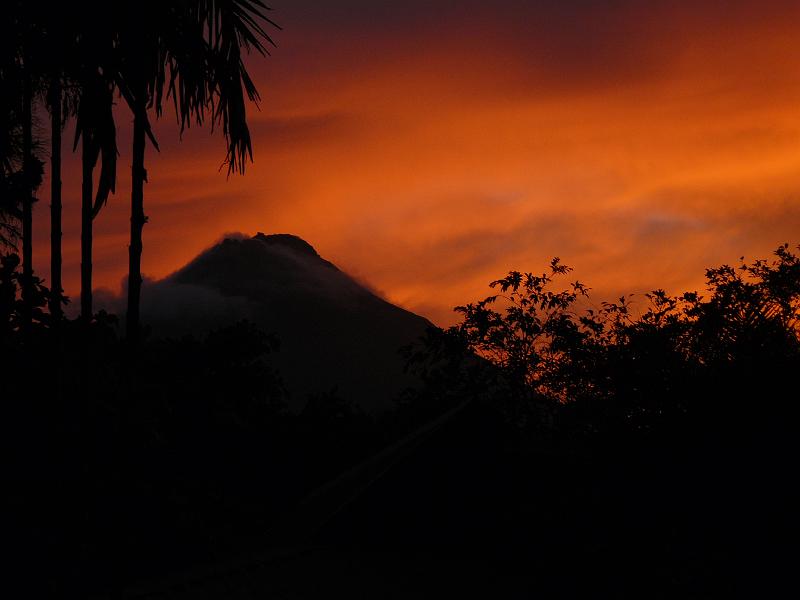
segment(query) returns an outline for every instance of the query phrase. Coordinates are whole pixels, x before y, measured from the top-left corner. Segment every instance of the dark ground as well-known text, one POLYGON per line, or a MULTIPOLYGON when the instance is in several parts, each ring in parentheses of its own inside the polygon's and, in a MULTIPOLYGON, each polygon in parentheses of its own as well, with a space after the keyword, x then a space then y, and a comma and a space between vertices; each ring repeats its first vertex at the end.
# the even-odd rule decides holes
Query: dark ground
MULTIPOLYGON (((479 406, 469 405, 411 449, 395 450, 401 458, 382 474, 368 471, 363 478, 351 478, 345 486, 358 491, 368 479, 370 485, 328 519, 317 511, 295 512, 281 524, 281 545, 292 548, 182 575, 132 590, 125 596, 147 598, 425 598, 470 597, 523 598, 685 598, 754 597, 780 588, 793 571, 781 534, 787 530, 792 482, 779 476, 780 460, 770 464, 763 460, 781 448, 751 448, 744 439, 737 453, 707 444, 653 448, 636 456, 626 456, 624 448, 605 450, 618 456, 558 456, 515 451, 504 425, 479 406), (319 521, 309 536, 305 533, 313 520, 319 521), (291 531, 299 532, 292 545, 291 531)), ((330 494, 333 509, 342 494, 330 494)))

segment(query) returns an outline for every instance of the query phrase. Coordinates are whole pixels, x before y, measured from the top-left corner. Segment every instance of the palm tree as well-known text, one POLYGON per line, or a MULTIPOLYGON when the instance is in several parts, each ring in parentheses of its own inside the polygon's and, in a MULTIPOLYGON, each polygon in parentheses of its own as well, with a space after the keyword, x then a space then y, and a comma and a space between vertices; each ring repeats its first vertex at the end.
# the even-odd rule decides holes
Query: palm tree
POLYGON ((184 0, 162 9, 159 5, 131 7, 124 18, 119 44, 122 51, 119 59, 118 86, 134 117, 128 291, 126 334, 132 345, 138 344, 140 314, 142 231, 147 219, 144 212, 145 153, 147 137, 158 150, 148 117, 148 110, 153 108, 160 117, 163 97, 172 99, 182 131, 194 121, 201 126, 209 109, 213 126, 221 126, 227 143, 226 163, 230 172, 244 172, 246 159, 252 159, 252 145, 246 118, 245 98, 258 102, 258 93, 242 59, 242 49, 266 54, 266 44, 273 42, 260 22, 276 25, 264 15, 268 8, 259 0, 184 0))
POLYGON ((62 90, 60 74, 52 73, 48 93, 48 101, 51 117, 51 152, 50 161, 51 167, 50 180, 51 212, 51 233, 50 280, 51 294, 49 302, 50 313, 55 323, 60 321, 63 315, 61 300, 63 291, 61 274, 62 262, 61 244, 62 232, 61 226, 62 216, 61 148, 62 142, 62 90))
POLYGON ((145 138, 148 134, 153 145, 158 150, 158 145, 151 130, 147 112, 158 94, 157 90, 164 80, 163 53, 157 29, 148 26, 141 18, 153 18, 149 15, 142 15, 134 9, 134 15, 130 15, 120 41, 122 51, 118 81, 121 92, 133 114, 131 206, 129 255, 128 306, 126 318, 127 337, 134 345, 138 342, 139 322, 139 302, 142 282, 141 273, 142 232, 146 219, 144 212, 144 184, 147 179, 145 167, 145 138))
MULTIPOLYGON (((25 295, 29 296, 32 274, 31 254, 32 248, 32 192, 40 184, 43 167, 35 156, 37 148, 33 138, 33 118, 32 104, 39 92, 43 92, 46 107, 51 111, 51 275, 54 293, 50 299, 51 314, 59 318, 61 313, 61 182, 60 178, 62 110, 62 84, 64 53, 66 42, 64 25, 70 12, 62 3, 55 3, 35 12, 29 4, 15 0, 4 11, 4 26, 0 34, 2 40, 0 76, 3 87, 0 102, 0 137, 0 154, 3 158, 2 181, 3 200, 0 204, 0 211, 5 215, 0 220, 0 242, 9 245, 20 236, 14 218, 22 223, 23 252, 25 267, 25 295)), ((30 309, 27 297, 24 312, 28 313, 30 309)))
POLYGON ((32 292, 33 276, 32 253, 33 232, 32 227, 32 210, 35 199, 34 194, 35 186, 33 182, 33 122, 32 115, 33 93, 33 75, 31 65, 30 54, 23 58, 22 124, 23 142, 22 152, 23 156, 23 174, 26 181, 26 189, 22 199, 22 262, 23 270, 22 289, 23 311, 23 327, 30 327, 32 315, 32 292))
POLYGON ((113 47, 113 31, 109 30, 110 21, 97 14, 98 7, 87 4, 71 5, 56 2, 37 16, 36 47, 37 64, 43 76, 42 87, 46 88, 45 99, 51 120, 51 292, 49 300, 50 313, 55 323, 62 317, 61 240, 62 236, 61 161, 62 130, 66 117, 78 115, 73 151, 82 139, 81 310, 83 322, 90 323, 92 316, 92 250, 93 220, 114 188, 116 169, 116 130, 112 114, 113 98, 113 82, 104 73, 104 59, 113 47), (103 158, 96 199, 93 199, 93 173, 99 157, 103 158))
POLYGON ((260 21, 279 29, 278 25, 268 18, 264 12, 270 9, 259 0, 225 0, 213 2, 201 2, 205 13, 201 15, 207 26, 208 33, 210 72, 210 97, 213 115, 212 125, 221 125, 227 144, 226 164, 230 173, 235 172, 244 173, 247 159, 253 160, 251 137, 247 123, 246 99, 257 104, 261 100, 258 91, 244 64, 242 52, 248 53, 255 51, 262 56, 269 54, 266 44, 275 45, 260 21))
POLYGON ((31 324, 34 280, 32 262, 32 205, 35 200, 33 192, 42 182, 43 165, 35 155, 37 148, 33 135, 33 105, 39 92, 45 97, 45 103, 50 112, 51 138, 51 282, 50 311, 55 322, 62 317, 61 252, 61 134, 65 114, 78 113, 75 146, 82 140, 82 291, 81 315, 87 323, 92 318, 91 256, 93 220, 115 187, 116 161, 116 130, 113 118, 113 79, 107 75, 108 68, 101 59, 113 49, 114 34, 91 20, 89 11, 97 8, 82 5, 77 8, 55 4, 36 14, 26 2, 12 2, 1 32, 0 80, 2 84, 0 150, 2 165, 0 177, 0 241, 13 244, 19 234, 16 222, 21 222, 23 276, 22 281, 22 314, 23 328, 31 324), (102 156, 102 165, 96 197, 92 196, 94 167, 102 156))
POLYGON ((77 97, 75 81, 76 57, 78 29, 76 25, 74 8, 64 3, 54 3, 42 17, 43 25, 43 42, 41 50, 46 89, 45 102, 50 114, 50 287, 49 308, 53 323, 57 323, 63 318, 62 253, 62 133, 66 120, 76 112, 77 97))
POLYGON ((113 22, 101 6, 94 3, 79 3, 75 6, 60 3, 50 8, 44 19, 43 61, 48 77, 47 103, 51 113, 51 288, 50 311, 56 320, 61 314, 61 135, 64 117, 77 116, 73 152, 81 145, 82 180, 81 207, 81 320, 90 324, 93 314, 92 291, 92 259, 93 221, 115 187, 117 150, 115 125, 113 115, 114 76, 109 76, 108 57, 112 51, 114 39, 113 22), (96 195, 93 180, 95 167, 101 158, 102 162, 96 195))
POLYGON ((93 315, 92 282, 92 258, 93 222, 111 192, 115 190, 117 149, 116 140, 116 127, 113 115, 113 84, 100 74, 96 67, 86 67, 80 81, 76 129, 73 151, 81 141, 82 176, 81 229, 81 317, 85 324, 91 322, 93 315), (102 161, 96 197, 93 188, 94 170, 101 157, 102 161))

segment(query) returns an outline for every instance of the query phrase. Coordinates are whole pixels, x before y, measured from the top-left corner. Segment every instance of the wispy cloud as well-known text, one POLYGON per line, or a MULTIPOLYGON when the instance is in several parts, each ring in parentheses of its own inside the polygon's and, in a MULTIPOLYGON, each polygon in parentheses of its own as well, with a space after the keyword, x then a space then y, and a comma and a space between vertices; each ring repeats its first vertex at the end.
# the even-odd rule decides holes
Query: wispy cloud
MULTIPOLYGON (((781 241, 797 241, 800 219, 800 47, 795 40, 800 4, 781 0, 758 2, 712 0, 598 3, 587 0, 407 2, 401 5, 363 0, 274 2, 275 18, 285 26, 273 57, 252 65, 264 98, 260 112, 251 110, 256 162, 243 179, 218 171, 224 152, 222 137, 192 128, 180 143, 171 121, 160 122, 161 155, 148 150, 149 183, 146 188, 145 273, 163 278, 228 230, 293 232, 310 241, 325 256, 400 303, 442 323, 452 320, 450 308, 486 293, 486 283, 511 268, 539 270, 553 254, 561 256, 601 295, 611 296, 661 285, 677 289, 701 286, 704 267, 746 255, 765 255, 781 241)), ((96 271, 98 284, 116 288, 125 271, 128 216, 126 117, 121 110, 121 188, 96 223, 96 271)), ((66 239, 78 240, 78 168, 65 174, 67 201, 66 239)), ((69 293, 77 293, 78 243, 69 241, 65 258, 69 293)), ((40 240, 46 237, 46 219, 38 218, 40 240)))

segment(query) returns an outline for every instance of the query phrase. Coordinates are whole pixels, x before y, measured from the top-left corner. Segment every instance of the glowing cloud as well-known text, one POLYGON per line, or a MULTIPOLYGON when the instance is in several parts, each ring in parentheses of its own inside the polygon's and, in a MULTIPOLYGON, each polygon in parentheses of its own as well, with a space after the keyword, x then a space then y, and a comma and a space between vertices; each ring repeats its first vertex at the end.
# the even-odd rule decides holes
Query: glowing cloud
MULTIPOLYGON (((594 2, 437 2, 434 10, 426 3, 274 2, 274 16, 285 28, 273 57, 252 64, 264 96, 261 112, 251 112, 256 158, 243 179, 218 171, 223 154, 222 139, 192 128, 180 143, 169 118, 160 123, 161 155, 149 151, 144 266, 149 277, 162 277, 182 265, 226 231, 290 231, 308 240, 329 260, 381 290, 391 300, 443 324, 453 320, 449 308, 484 294, 486 283, 512 268, 538 271, 557 254, 603 297, 665 285, 674 291, 702 285, 703 267, 749 255, 764 255, 779 243, 800 238, 800 51, 794 26, 800 13, 796 2, 716 2, 621 2, 601 10, 594 2)), ((128 202, 127 173, 123 173, 120 188, 96 223, 95 267, 98 286, 117 287, 126 270, 128 202)), ((78 294, 78 181, 74 170, 66 175, 65 277, 70 295, 78 294)), ((128 165, 128 113, 119 111, 123 168, 128 165)), ((48 234, 39 208, 39 240, 48 234)))

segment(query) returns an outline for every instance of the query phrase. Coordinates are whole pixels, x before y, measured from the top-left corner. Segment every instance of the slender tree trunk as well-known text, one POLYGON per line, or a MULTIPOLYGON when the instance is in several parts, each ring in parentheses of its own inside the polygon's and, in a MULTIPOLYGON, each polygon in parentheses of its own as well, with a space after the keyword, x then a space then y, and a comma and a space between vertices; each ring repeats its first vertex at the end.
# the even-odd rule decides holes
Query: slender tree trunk
POLYGON ((32 209, 34 190, 32 122, 32 104, 33 100, 31 79, 29 69, 26 64, 24 73, 22 106, 23 128, 23 171, 25 179, 25 194, 22 200, 22 253, 23 275, 22 285, 23 329, 29 331, 32 322, 33 300, 32 230, 32 209))
POLYGON ((128 287, 128 300, 126 322, 126 332, 129 343, 133 346, 138 345, 140 329, 140 300, 142 281, 141 271, 142 233, 146 220, 143 207, 143 195, 146 172, 144 165, 145 151, 145 129, 146 107, 142 102, 136 107, 134 119, 133 138, 132 179, 128 287))
POLYGON ((86 132, 82 138, 82 192, 81 215, 81 317, 85 324, 90 324, 93 315, 92 296, 92 219, 93 197, 93 169, 89 136, 86 132))
POLYGON ((63 291, 61 274, 62 266, 62 254, 61 250, 62 236, 62 211, 61 152, 62 139, 61 130, 61 82, 59 76, 54 76, 51 81, 50 89, 51 119, 51 204, 50 208, 51 226, 50 240, 51 244, 50 270, 51 290, 49 309, 54 323, 58 323, 63 316, 61 300, 63 291))

